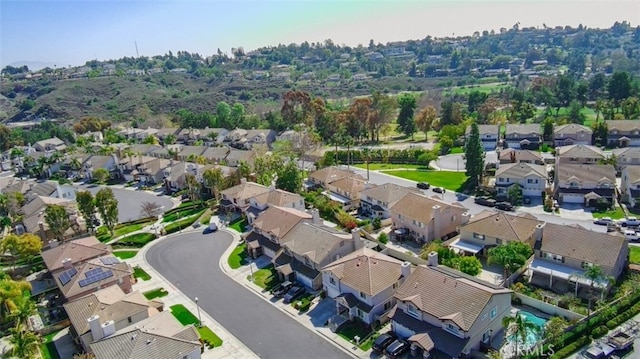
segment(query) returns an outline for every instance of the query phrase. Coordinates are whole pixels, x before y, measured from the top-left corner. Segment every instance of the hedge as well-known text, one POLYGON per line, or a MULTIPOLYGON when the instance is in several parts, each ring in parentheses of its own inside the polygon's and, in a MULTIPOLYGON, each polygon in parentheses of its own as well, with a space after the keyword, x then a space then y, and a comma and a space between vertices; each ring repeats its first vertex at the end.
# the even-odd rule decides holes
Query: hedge
POLYGON ((164 227, 166 234, 169 234, 174 233, 191 225, 198 220, 198 219, 202 214, 206 210, 201 210, 198 214, 194 215, 191 217, 186 218, 179 221, 176 221, 169 224, 164 227))
POLYGON ((156 239, 155 234, 151 233, 137 233, 132 235, 124 237, 118 240, 118 244, 124 246, 133 247, 137 247, 139 248, 156 239))
POLYGON ((581 348, 589 344, 592 340, 588 337, 579 337, 576 341, 557 351, 551 356, 551 359, 562 359, 567 357, 581 348))

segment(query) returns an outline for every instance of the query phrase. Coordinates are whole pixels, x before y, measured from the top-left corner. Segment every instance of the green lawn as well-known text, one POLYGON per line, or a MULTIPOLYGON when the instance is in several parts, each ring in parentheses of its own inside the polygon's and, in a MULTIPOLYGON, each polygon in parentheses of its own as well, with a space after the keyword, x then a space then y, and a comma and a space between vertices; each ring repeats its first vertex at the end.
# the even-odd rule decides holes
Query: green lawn
POLYGON ((167 215, 163 216, 162 221, 164 223, 172 222, 181 219, 183 219, 192 215, 203 212, 203 207, 201 206, 196 206, 198 207, 191 208, 187 208, 183 210, 176 211, 167 215))
POLYGON ((209 225, 210 220, 212 216, 211 210, 207 210, 201 217, 200 223, 203 225, 209 225))
POLYGON ((142 281, 147 281, 151 279, 151 276, 145 271, 142 268, 138 267, 134 267, 134 277, 137 278, 144 280, 142 281))
POLYGON ((144 296, 149 300, 166 296, 168 295, 168 292, 163 288, 156 288, 158 289, 151 290, 143 293, 144 296))
POLYGON ((222 345, 223 343, 222 339, 219 338, 210 328, 206 326, 202 326, 197 328, 198 331, 202 340, 210 346, 213 347, 218 347, 222 345))
POLYGON ((462 95, 469 95, 472 91, 477 91, 488 94, 494 92, 498 92, 502 89, 505 89, 511 85, 504 83, 497 82, 499 83, 490 83, 479 85, 470 85, 458 87, 454 87, 443 90, 443 96, 450 96, 451 94, 462 95))
MULTIPOLYGON (((423 165, 411 164, 401 164, 379 163, 369 163, 369 170, 373 171, 374 170, 383 170, 406 169, 419 169, 428 170, 428 167, 423 165)), ((355 164, 354 167, 365 169, 367 168, 367 164, 355 164)))
POLYGON ((449 154, 457 154, 464 153, 464 149, 461 147, 454 147, 450 149, 449 154))
POLYGON ((363 340, 372 334, 372 332, 369 326, 357 320, 352 321, 347 323, 341 327, 337 334, 344 339, 355 345, 354 336, 358 336, 360 339, 360 349, 365 351, 371 348, 372 342, 371 340, 363 340))
POLYGON ((186 228, 193 224, 202 214, 206 210, 202 209, 197 213, 189 217, 167 224, 164 228, 166 233, 169 234, 173 233, 186 228))
POLYGON ((151 233, 137 233, 132 235, 124 237, 118 240, 118 243, 135 247, 142 247, 155 239, 155 234, 151 233))
POLYGON ((240 233, 242 233, 245 231, 248 224, 246 219, 242 217, 239 217, 239 218, 229 223, 229 227, 234 229, 235 230, 240 233))
POLYGON ((616 208, 615 209, 603 212, 592 212, 593 217, 596 218, 606 217, 610 217, 613 219, 620 219, 625 217, 625 214, 621 207, 616 206, 616 208))
POLYGON ((127 259, 133 258, 138 252, 137 250, 125 250, 121 251, 114 251, 113 254, 114 255, 119 258, 124 260, 127 259))
POLYGON ((630 246, 630 263, 636 264, 640 264, 640 247, 636 246, 630 246))
POLYGON ((213 347, 221 346, 223 342, 211 329, 205 326, 198 327, 199 322, 198 318, 185 307, 181 304, 177 304, 170 307, 171 311, 174 316, 181 324, 186 325, 195 325, 203 341, 213 347))
POLYGON ((41 353, 42 359, 60 359, 60 357, 55 346, 55 344, 53 341, 53 337, 59 332, 54 332, 42 337, 42 343, 40 347, 40 351, 41 353))
POLYGON ((96 231, 96 236, 100 242, 104 242, 108 241, 113 238, 115 238, 140 230, 144 227, 150 224, 154 223, 154 221, 148 221, 148 222, 137 224, 133 224, 122 226, 118 226, 114 229, 114 233, 113 237, 105 226, 98 227, 96 231))
POLYGON ((228 263, 231 268, 234 269, 240 268, 248 255, 246 249, 246 245, 247 244, 243 243, 239 245, 238 245, 231 254, 228 259, 228 263))
POLYGON ((449 190, 460 192, 464 191, 464 185, 467 179, 467 177, 464 172, 440 171, 405 170, 394 170, 390 171, 384 171, 385 174, 391 175, 418 182, 427 182, 433 186, 438 187, 443 187, 449 190))
POLYGON ((258 270, 254 272, 254 283, 262 288, 266 290, 270 290, 272 288, 280 282, 276 271, 272 264, 270 266, 258 270))

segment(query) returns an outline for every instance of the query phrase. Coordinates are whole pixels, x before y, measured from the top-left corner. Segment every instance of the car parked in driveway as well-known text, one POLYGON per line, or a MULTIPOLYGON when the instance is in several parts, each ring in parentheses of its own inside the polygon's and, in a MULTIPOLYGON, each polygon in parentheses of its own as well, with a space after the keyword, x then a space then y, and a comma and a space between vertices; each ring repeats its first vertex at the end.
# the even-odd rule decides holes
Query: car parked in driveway
POLYGON ((289 290, 284 296, 283 303, 288 304, 292 302, 303 295, 306 291, 304 287, 302 286, 294 286, 289 289, 289 290))
POLYGON ((609 217, 600 217, 602 218, 597 218, 593 223, 597 225, 608 225, 611 223, 613 223, 613 219, 609 217))
POLYGON ((275 297, 280 298, 284 296, 294 285, 295 284, 289 281, 286 281, 279 284, 271 290, 271 292, 275 297))
POLYGON ((636 242, 640 240, 639 232, 634 231, 636 230, 629 229, 625 229, 624 232, 625 238, 631 242, 636 242))
POLYGON ((480 196, 482 197, 476 197, 474 202, 477 204, 484 206, 493 207, 496 205, 496 201, 495 200, 485 196, 480 196))
POLYGON ((430 188, 430 184, 425 182, 420 182, 418 183, 417 184, 417 188, 420 189, 425 189, 425 190, 430 188))
POLYGON ((377 353, 383 353, 384 350, 392 343, 397 339, 397 335, 393 332, 389 331, 389 332, 381 334, 374 342, 372 345, 372 350, 377 353))
POLYGON ((384 351, 386 357, 392 359, 396 359, 402 356, 406 352, 410 349, 410 344, 402 339, 397 339, 388 346, 384 351))

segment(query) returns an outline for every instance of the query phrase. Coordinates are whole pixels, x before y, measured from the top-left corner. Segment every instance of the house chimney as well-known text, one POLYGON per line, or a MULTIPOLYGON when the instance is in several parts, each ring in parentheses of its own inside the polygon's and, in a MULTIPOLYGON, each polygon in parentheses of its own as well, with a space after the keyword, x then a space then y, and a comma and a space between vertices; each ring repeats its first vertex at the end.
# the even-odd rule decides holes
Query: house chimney
POLYGON ((46 241, 46 231, 44 225, 45 224, 41 221, 39 221, 38 224, 40 233, 40 237, 45 241, 46 241))
POLYGON ((402 277, 406 280, 411 273, 412 270, 411 263, 407 261, 406 261, 401 264, 401 271, 402 277))
POLYGON ((433 228, 434 238, 429 239, 429 238, 426 240, 436 239, 440 238, 441 234, 441 223, 440 216, 442 208, 440 205, 435 205, 431 208, 433 209, 432 213, 433 219, 433 228))
POLYGON ((64 258, 62 261, 62 262, 64 269, 70 269, 72 266, 72 260, 69 258, 64 258))
POLYGON ((434 251, 433 251, 428 254, 427 265, 431 267, 437 267, 438 265, 438 253, 434 251))
POLYGON ((93 336, 93 341, 96 341, 101 339, 104 337, 102 329, 102 325, 100 324, 99 315, 94 315, 87 319, 90 327, 92 338, 93 336))
POLYGON ((107 321, 101 325, 103 334, 103 337, 107 337, 115 333, 115 322, 112 320, 108 320, 110 321, 107 321))
POLYGON ((542 240, 543 236, 544 223, 539 223, 541 224, 536 225, 535 229, 534 236, 536 242, 542 240))
POLYGON ((311 211, 311 213, 313 224, 320 225, 322 225, 322 219, 320 218, 319 211, 317 208, 312 208, 311 211))
POLYGON ((354 250, 358 250, 364 247, 364 242, 361 238, 360 233, 360 229, 356 228, 355 228, 351 230, 352 237, 354 244, 354 250))
POLYGON ((467 224, 470 221, 471 215, 469 211, 465 212, 464 212, 461 217, 461 225, 467 224))

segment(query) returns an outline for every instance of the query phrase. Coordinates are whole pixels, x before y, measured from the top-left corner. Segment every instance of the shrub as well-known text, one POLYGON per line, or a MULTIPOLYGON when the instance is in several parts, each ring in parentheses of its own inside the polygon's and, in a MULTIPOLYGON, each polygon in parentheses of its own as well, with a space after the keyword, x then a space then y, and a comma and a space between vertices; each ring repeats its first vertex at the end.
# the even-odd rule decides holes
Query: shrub
POLYGON ((585 336, 578 337, 576 341, 557 351, 555 353, 551 358, 554 359, 560 359, 568 357, 571 354, 578 350, 582 347, 588 345, 591 341, 590 337, 585 336))
POLYGON ((169 234, 174 233, 191 225, 197 220, 204 211, 201 211, 200 213, 191 217, 170 223, 164 227, 166 234, 169 234))
POLYGON ((387 234, 383 232, 379 234, 378 239, 379 242, 384 244, 388 243, 389 239, 387 234))
POLYGON ((381 222, 380 218, 375 218, 372 223, 373 225, 373 229, 376 230, 380 229, 381 227, 381 222))
POLYGON ((609 330, 609 328, 608 327, 604 325, 601 325, 592 330, 591 337, 595 339, 600 337, 607 333, 609 330))

